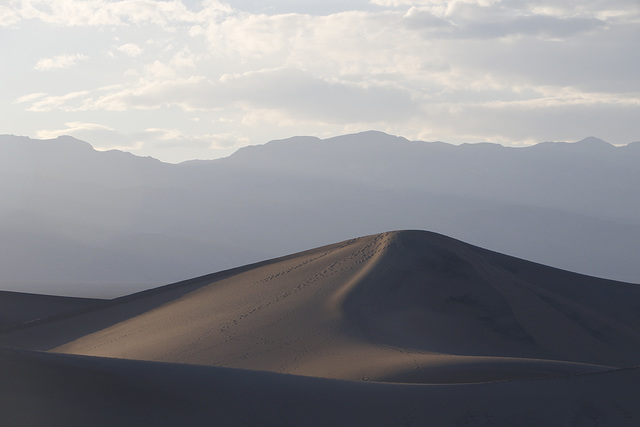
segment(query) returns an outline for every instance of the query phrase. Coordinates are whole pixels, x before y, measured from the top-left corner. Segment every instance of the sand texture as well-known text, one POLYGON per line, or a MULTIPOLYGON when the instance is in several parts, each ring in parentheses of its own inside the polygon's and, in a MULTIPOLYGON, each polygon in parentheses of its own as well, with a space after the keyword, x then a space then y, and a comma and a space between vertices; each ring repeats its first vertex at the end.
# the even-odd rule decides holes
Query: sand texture
POLYGON ((76 313, 52 317, 0 333, 2 381, 0 393, 4 412, 18 425, 84 424, 90 419, 97 424, 308 425, 637 425, 640 421, 640 347, 640 287, 571 273, 491 252, 432 232, 403 231, 367 236, 268 261, 197 278, 86 307, 76 313))

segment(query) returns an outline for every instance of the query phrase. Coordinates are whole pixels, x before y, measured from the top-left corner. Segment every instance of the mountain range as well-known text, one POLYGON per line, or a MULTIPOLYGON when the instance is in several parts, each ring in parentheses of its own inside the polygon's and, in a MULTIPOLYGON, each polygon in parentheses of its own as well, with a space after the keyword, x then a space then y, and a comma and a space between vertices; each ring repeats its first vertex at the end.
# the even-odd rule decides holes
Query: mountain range
POLYGON ((240 149, 228 158, 170 164, 120 151, 96 151, 87 143, 67 136, 45 141, 9 135, 0 136, 0 289, 92 297, 113 297, 350 238, 397 229, 421 229, 434 231, 493 250, 551 266, 595 276, 629 282, 640 282, 640 187, 640 142, 618 148, 593 137, 574 143, 544 143, 518 149, 489 143, 454 145, 438 142, 420 142, 373 131, 331 138, 295 137, 240 149))

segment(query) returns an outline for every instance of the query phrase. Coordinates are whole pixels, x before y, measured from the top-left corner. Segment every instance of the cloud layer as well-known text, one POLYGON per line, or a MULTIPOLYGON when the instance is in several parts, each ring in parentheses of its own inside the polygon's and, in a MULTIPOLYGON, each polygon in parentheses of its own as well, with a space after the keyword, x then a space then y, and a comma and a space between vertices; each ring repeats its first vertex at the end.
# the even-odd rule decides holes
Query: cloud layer
MULTIPOLYGON (((591 133, 617 144, 640 140, 635 119, 640 109, 640 55, 636 47, 640 36, 640 5, 634 0, 564 0, 560 1, 440 0, 409 1, 394 0, 319 2, 251 2, 121 0, 117 1, 13 0, 0 8, 0 31, 15 41, 7 59, 10 69, 2 71, 11 88, 4 116, 11 117, 15 127, 1 131, 33 135, 42 130, 74 132, 66 123, 91 123, 123 134, 141 154, 151 154, 170 161, 226 155, 239 145, 303 133, 323 136, 373 128, 414 138, 456 142, 488 140, 512 145, 550 139, 577 140, 591 133), (173 144, 162 138, 148 129, 181 129, 173 144), (48 42, 28 50, 35 30, 48 42), (217 143, 213 135, 233 135, 234 144, 217 143), (194 145, 185 141, 209 141, 194 145)), ((82 130, 90 141, 91 129, 82 130)))

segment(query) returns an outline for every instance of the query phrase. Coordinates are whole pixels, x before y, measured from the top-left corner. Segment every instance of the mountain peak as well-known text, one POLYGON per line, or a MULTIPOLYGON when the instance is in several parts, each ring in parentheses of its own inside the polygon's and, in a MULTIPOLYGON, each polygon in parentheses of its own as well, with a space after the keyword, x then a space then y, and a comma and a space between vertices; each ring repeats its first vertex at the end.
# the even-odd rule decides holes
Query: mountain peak
POLYGON ((590 136, 576 142, 575 144, 578 144, 582 146, 605 147, 611 147, 613 146, 609 143, 603 140, 596 137, 590 136))
POLYGON ((56 159, 65 159, 71 156, 81 156, 82 158, 95 152, 94 148, 89 143, 82 141, 70 136, 59 136, 56 138, 43 140, 20 136, 10 135, 0 135, 0 143, 2 150, 3 156, 16 156, 24 161, 34 162, 35 161, 50 162, 56 159))

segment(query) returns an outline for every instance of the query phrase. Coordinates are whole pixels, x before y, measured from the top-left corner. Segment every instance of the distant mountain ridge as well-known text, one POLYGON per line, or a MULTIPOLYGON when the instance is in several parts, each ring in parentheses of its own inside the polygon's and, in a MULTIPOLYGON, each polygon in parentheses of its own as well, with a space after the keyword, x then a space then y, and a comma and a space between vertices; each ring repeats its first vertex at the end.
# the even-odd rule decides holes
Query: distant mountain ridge
POLYGON ((67 136, 45 141, 7 135, 0 136, 0 289, 67 294, 81 285, 85 296, 115 296, 97 284, 111 283, 125 293, 313 247, 355 236, 372 234, 392 229, 423 229, 439 232, 486 248, 565 269, 618 280, 640 282, 640 271, 635 254, 640 253, 640 146, 639 142, 618 148, 592 136, 576 143, 544 143, 519 149, 489 143, 452 145, 441 142, 420 142, 372 131, 329 138, 295 137, 241 149, 227 158, 171 164, 118 151, 96 152, 89 144, 67 136), (62 291, 56 283, 67 283, 70 287, 62 291))

